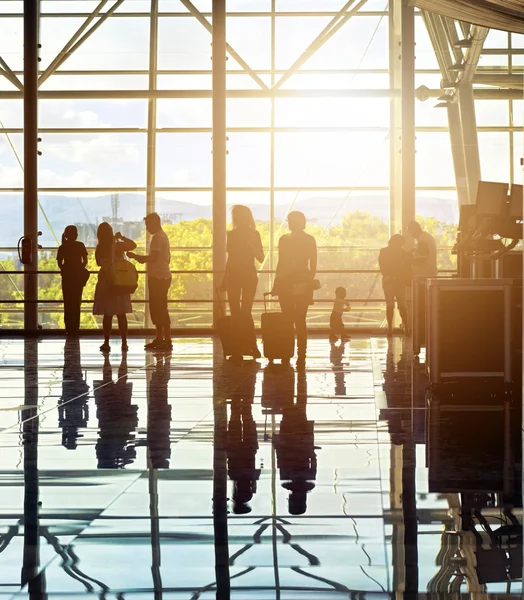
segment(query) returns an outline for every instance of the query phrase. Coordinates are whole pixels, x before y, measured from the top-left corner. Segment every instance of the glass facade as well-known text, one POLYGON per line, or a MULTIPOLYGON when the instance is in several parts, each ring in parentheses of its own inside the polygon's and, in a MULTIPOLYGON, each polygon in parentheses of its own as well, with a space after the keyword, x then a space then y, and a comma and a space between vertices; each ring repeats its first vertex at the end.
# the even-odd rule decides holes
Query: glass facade
MULTIPOLYGON (((162 217, 172 245, 174 279, 170 297, 173 327, 211 328, 213 297, 211 1, 159 0, 157 48, 150 44, 151 0, 110 1, 98 14, 98 2, 41 0, 39 131, 39 228, 42 232, 39 259, 39 276, 39 320, 43 329, 63 327, 60 278, 54 258, 64 226, 76 223, 82 240, 90 249, 90 266, 96 271, 93 255, 97 225, 105 219, 144 248, 146 239, 142 220, 149 202, 162 217), (158 90, 147 100, 151 85, 158 90), (149 77, 152 66, 157 78, 149 77)), ((310 231, 318 238, 321 288, 310 316, 311 328, 327 326, 334 286, 345 285, 353 306, 348 326, 380 327, 385 317, 376 255, 396 226, 391 226, 393 149, 391 62, 395 52, 392 33, 394 2, 367 0, 351 18, 333 21, 345 4, 340 0, 227 0, 227 17, 227 205, 245 204, 252 209, 267 250, 254 312, 262 310, 262 293, 270 290, 279 236, 285 231, 284 218, 292 208, 308 215, 310 231), (319 37, 332 22, 342 24, 318 43, 319 37)), ((9 67, 0 81, 0 201, 3 212, 0 230, 0 327, 23 328, 23 279, 15 245, 23 230, 23 101, 13 76, 23 84, 23 2, 12 0, 0 2, 0 55, 9 67)), ((446 108, 435 108, 435 93, 428 101, 416 101, 416 214, 437 237, 443 271, 456 267, 450 252, 459 215, 456 180, 446 108)), ((499 89, 500 95, 489 99, 477 93, 475 108, 482 179, 522 183, 522 132, 524 103, 511 90, 499 89)), ((522 77, 524 52, 523 37, 492 30, 486 38, 473 81, 475 90, 494 90, 493 80, 522 77)), ((424 17, 415 15, 416 64, 415 87, 439 90, 442 75, 424 17)), ((93 272, 84 292, 83 329, 101 325, 90 313, 96 277, 93 272)), ((130 324, 137 329, 147 324, 142 276, 130 324)))

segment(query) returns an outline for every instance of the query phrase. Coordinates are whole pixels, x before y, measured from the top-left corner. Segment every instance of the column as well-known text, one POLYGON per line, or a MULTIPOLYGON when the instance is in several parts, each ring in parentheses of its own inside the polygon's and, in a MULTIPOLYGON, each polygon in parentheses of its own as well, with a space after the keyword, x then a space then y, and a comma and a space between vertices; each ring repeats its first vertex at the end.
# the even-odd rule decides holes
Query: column
MULTIPOLYGON (((157 99, 153 95, 148 98, 147 153, 146 194, 146 215, 155 211, 156 164, 156 155, 157 99)), ((149 58, 149 83, 148 88, 150 92, 156 91, 157 87, 158 35, 158 0, 151 0, 150 23, 149 58)), ((152 324, 147 303, 144 308, 145 315, 144 324, 146 329, 151 328, 152 324)), ((150 234, 146 232, 146 240, 147 252, 149 252, 150 238, 150 234)), ((144 290, 144 297, 146 301, 149 300, 148 288, 146 283, 144 290)))
MULTIPOLYGON (((212 0, 212 86, 213 90, 212 99, 213 138, 212 142, 213 160, 213 270, 213 288, 217 289, 222 280, 226 262, 226 118, 226 0, 212 0)), ((213 322, 215 326, 218 318, 223 314, 220 306, 215 303, 213 313, 213 322)))
POLYGON ((409 0, 402 0, 401 37, 402 99, 402 163, 401 167, 402 177, 402 231, 406 232, 407 224, 415 219, 416 212, 415 189, 415 20, 414 7, 409 5, 409 0))
POLYGON ((34 0, 24 0, 24 159, 24 236, 30 240, 32 245, 32 254, 30 263, 24 266, 25 275, 24 280, 24 329, 28 332, 38 332, 38 276, 30 273, 38 270, 38 203, 37 199, 38 189, 38 166, 37 162, 38 138, 38 2, 34 0))

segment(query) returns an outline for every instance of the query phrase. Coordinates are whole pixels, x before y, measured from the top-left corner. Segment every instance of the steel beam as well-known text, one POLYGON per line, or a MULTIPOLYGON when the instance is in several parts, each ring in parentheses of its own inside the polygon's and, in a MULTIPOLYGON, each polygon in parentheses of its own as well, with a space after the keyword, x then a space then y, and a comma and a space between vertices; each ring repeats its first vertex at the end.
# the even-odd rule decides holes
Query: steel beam
MULTIPOLYGON (((147 99, 151 97, 162 98, 212 98, 212 89, 198 90, 145 90, 50 90, 39 92, 39 99, 147 99)), ((387 98, 391 97, 390 89, 296 89, 277 90, 265 89, 231 89, 227 91, 227 98, 343 98, 387 98)), ((24 95, 19 91, 0 91, 0 99, 21 99, 24 95)))
MULTIPOLYGON (((226 261, 226 171, 227 167, 226 158, 226 75, 226 0, 213 0, 212 57, 212 66, 213 70, 212 79, 213 94, 212 107, 213 131, 212 145, 213 153, 213 205, 212 209, 213 219, 213 289, 218 290, 224 274, 226 261)), ((214 306, 213 316, 214 326, 223 314, 222 298, 214 306)))
MULTIPOLYGON (((33 272, 38 269, 38 153, 38 34, 39 30, 38 15, 38 3, 33 0, 24 0, 24 108, 24 236, 31 241, 32 249, 30 261, 23 269, 33 272)), ((24 277, 24 329, 29 333, 35 333, 38 329, 38 275, 27 273, 24 277)))
POLYGON ((472 25, 470 32, 470 37, 473 45, 466 51, 464 61, 465 69, 459 76, 460 81, 458 91, 460 114, 464 144, 466 173, 468 185, 468 199, 470 204, 475 204, 478 186, 481 176, 481 169, 478 140, 473 87, 472 82, 482 50, 483 44, 488 32, 486 28, 472 25))
MULTIPOLYGON (((246 73, 251 76, 254 81, 263 89, 268 89, 268 86, 264 82, 257 74, 240 56, 226 41, 226 50, 239 65, 242 66, 246 73)), ((194 6, 190 0, 180 0, 181 2, 196 19, 212 34, 213 28, 212 24, 208 22, 201 12, 194 6)))
POLYGON ((402 231, 405 232, 409 223, 415 219, 416 212, 415 175, 415 50, 415 18, 414 7, 409 5, 409 0, 397 0, 402 2, 401 33, 402 103, 402 221, 402 231))
POLYGON ((6 62, 1 56, 0 59, 0 65, 2 68, 0 71, 12 84, 20 90, 23 90, 23 85, 20 81, 15 73, 11 69, 6 62))
POLYGON ((302 65, 308 60, 355 14, 368 0, 360 0, 356 6, 347 12, 355 0, 349 0, 320 33, 286 72, 273 87, 273 89, 278 89, 295 73, 299 70, 302 65))
POLYGON ((402 104, 400 95, 402 87, 402 61, 401 30, 402 8, 401 0, 390 1, 389 22, 389 51, 390 73, 390 88, 392 92, 392 98, 390 102, 390 206, 389 231, 390 236, 402 230, 402 104))
POLYGON ((113 6, 106 12, 102 14, 97 22, 86 33, 85 31, 91 23, 100 13, 101 8, 106 4, 107 0, 102 0, 98 6, 91 14, 86 21, 66 44, 63 49, 39 78, 39 86, 43 84, 90 36, 109 18, 125 0, 117 0, 113 6))
MULTIPOLYGON (((423 18, 429 33, 442 76, 445 81, 455 80, 456 78, 450 70, 454 62, 462 62, 462 52, 459 48, 452 51, 454 40, 458 37, 454 28, 454 22, 449 23, 441 16, 423 11, 423 18)), ((468 190, 465 161, 465 152, 460 111, 457 103, 449 101, 447 109, 449 131, 457 193, 459 205, 468 203, 468 190)), ((439 95, 443 94, 441 89, 439 95)))

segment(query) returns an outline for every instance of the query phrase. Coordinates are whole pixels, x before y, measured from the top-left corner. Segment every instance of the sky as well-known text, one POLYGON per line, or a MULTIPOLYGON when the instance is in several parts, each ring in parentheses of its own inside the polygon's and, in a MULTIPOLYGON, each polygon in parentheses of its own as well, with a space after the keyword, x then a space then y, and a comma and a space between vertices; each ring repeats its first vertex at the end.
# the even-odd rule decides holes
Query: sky
MULTIPOLYGON (((275 185, 280 186, 387 186, 389 181, 388 99, 279 99, 275 104, 276 126, 367 126, 379 129, 373 132, 329 133, 279 133, 275 135, 275 185)), ((146 133, 46 134, 42 136, 39 176, 40 187, 60 187, 67 196, 71 187, 146 187, 146 133)), ((148 69, 149 20, 146 16, 134 19, 111 18, 66 61, 61 69, 148 69)), ((388 69, 387 18, 361 17, 351 19, 304 67, 309 69, 342 68, 388 69)), ((211 133, 159 133, 157 140, 157 185, 161 187, 211 187, 211 133)), ((147 127, 147 100, 48 100, 40 102, 40 127, 147 127)), ((159 25, 159 69, 211 69, 211 35, 193 18, 161 18, 159 25)), ((229 133, 228 186, 265 187, 270 183, 270 135, 266 133, 229 133)), ((419 133, 417 137, 417 185, 422 186, 455 186, 448 133, 419 133)), ((227 40, 254 69, 270 68, 270 18, 228 18, 227 40)), ((281 17, 276 20, 278 70, 288 68, 327 23, 329 18, 281 17)), ((176 100, 158 100, 158 127, 211 127, 211 100, 176 100)), ((146 89, 148 76, 51 76, 41 89, 146 89)), ((388 74, 369 75, 296 75, 284 86, 288 88, 388 88, 388 74)), ((484 179, 509 180, 509 136, 503 133, 480 133, 479 141, 484 179)), ((43 70, 80 25, 84 18, 45 19, 41 30, 43 70)), ((270 100, 228 100, 228 125, 232 127, 262 127, 270 125, 270 100)), ((0 54, 13 69, 22 69, 22 19, 0 19, 0 54)), ((6 189, 22 187, 22 171, 5 136, 0 137, 0 187, 6 189)), ((507 102, 478 102, 477 117, 479 125, 507 124, 509 118, 507 102)), ((211 77, 201 76, 160 76, 160 88, 210 89, 211 77)), ((417 22, 417 67, 425 70, 437 66, 426 32, 419 18, 417 22)), ((435 109, 431 99, 425 103, 417 102, 417 124, 446 126, 446 110, 435 109)), ((0 119, 6 127, 22 127, 22 101, 1 100, 0 119)), ((43 12, 74 12, 95 7, 98 1, 43 1, 43 12)), ((269 0, 227 0, 231 10, 268 10, 269 0)), ((278 0, 277 10, 307 10, 320 6, 318 1, 278 0)), ((246 74, 228 77, 229 87, 251 89, 257 86, 246 74)), ((210 202, 210 194, 179 192, 170 195, 184 201, 210 202)), ((119 11, 148 11, 149 0, 126 0, 119 11)), ((160 0, 160 10, 185 12, 179 0, 160 0)), ((440 76, 418 75, 416 83, 438 88, 440 76)), ((521 174, 518 158, 523 155, 522 136, 516 135, 515 171, 521 174)), ((487 46, 500 47, 505 38, 498 31, 488 37, 487 46)), ((337 10, 345 3, 341 0, 322 0, 323 10, 337 10)), ((388 4, 383 0, 368 0, 365 10, 381 10, 388 4)), ((23 3, 0 1, 0 13, 15 10, 23 3)), ((515 103, 515 123, 523 124, 524 102, 515 103)), ((10 140, 22 159, 22 135, 12 134, 10 140)), ((194 2, 201 10, 211 10, 211 0, 194 2)), ((0 89, 14 89, 5 79, 0 79, 0 89)), ((227 65, 237 68, 232 58, 227 65)), ((171 197, 164 190, 161 197, 171 197)))

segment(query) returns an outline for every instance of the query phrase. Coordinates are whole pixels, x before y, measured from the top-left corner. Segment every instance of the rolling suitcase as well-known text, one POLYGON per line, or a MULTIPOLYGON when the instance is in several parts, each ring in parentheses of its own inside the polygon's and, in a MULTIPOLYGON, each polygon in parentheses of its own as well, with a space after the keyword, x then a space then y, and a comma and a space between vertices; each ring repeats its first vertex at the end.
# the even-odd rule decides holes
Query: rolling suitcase
POLYGON ((285 361, 291 359, 294 355, 294 327, 292 322, 284 318, 281 312, 267 312, 267 296, 271 295, 267 292, 264 296, 264 312, 261 317, 261 322, 263 346, 264 356, 271 362, 276 359, 280 359, 285 361))
MULTIPOLYGON (((239 356, 251 354, 253 349, 248 346, 252 345, 248 339, 244 328, 239 327, 239 323, 234 320, 231 316, 223 314, 217 321, 217 331, 222 345, 224 358, 227 358, 235 355, 239 356)), ((222 307, 220 300, 217 292, 217 300, 222 307)))

